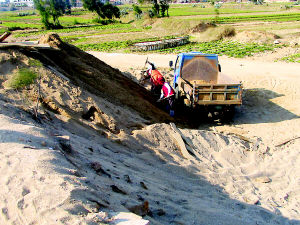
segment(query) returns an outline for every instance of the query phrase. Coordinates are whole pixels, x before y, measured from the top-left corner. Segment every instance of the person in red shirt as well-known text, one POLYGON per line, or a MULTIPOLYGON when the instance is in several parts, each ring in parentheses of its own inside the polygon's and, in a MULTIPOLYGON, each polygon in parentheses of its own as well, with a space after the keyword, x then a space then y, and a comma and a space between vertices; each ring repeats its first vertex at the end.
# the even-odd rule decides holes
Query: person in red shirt
POLYGON ((168 105, 167 106, 167 110, 169 110, 169 113, 173 118, 174 114, 174 110, 175 92, 173 88, 172 88, 168 82, 164 82, 163 86, 162 86, 160 99, 158 100, 159 102, 163 100, 167 100, 168 105))
POLYGON ((147 62, 145 62, 149 64, 148 68, 146 72, 146 76, 144 76, 144 80, 150 78, 151 86, 151 91, 154 95, 159 96, 161 91, 161 89, 165 81, 164 77, 162 75, 156 68, 154 64, 148 61, 147 62))

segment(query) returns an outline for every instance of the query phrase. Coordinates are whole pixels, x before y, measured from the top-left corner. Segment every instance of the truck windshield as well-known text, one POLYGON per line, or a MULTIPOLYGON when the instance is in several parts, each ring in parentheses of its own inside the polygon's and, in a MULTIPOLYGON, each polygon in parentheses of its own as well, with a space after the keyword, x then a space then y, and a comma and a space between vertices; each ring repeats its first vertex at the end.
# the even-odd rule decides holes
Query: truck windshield
POLYGON ((217 83, 218 75, 218 69, 216 61, 216 59, 207 57, 204 55, 196 55, 198 56, 192 55, 194 56, 185 56, 184 59, 182 68, 181 73, 181 77, 185 80, 191 83, 201 84, 208 83, 214 84, 217 83))

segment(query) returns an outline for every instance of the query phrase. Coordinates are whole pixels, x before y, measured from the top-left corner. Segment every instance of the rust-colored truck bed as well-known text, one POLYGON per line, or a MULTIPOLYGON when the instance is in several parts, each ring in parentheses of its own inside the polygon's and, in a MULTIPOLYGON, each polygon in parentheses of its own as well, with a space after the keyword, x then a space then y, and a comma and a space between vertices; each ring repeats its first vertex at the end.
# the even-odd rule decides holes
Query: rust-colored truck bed
POLYGON ((203 84, 201 85, 197 85, 195 88, 195 95, 194 104, 205 105, 241 105, 242 103, 242 85, 240 84, 221 84, 207 85, 203 84))

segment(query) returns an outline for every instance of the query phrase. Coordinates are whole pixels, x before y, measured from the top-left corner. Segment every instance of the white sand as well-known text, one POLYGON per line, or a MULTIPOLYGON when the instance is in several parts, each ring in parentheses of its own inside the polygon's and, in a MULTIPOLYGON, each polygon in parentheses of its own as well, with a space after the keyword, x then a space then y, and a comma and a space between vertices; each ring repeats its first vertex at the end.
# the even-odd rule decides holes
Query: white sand
MULTIPOLYGON (((143 218, 153 224, 300 224, 300 147, 300 87, 299 64, 276 63, 229 59, 220 57, 223 72, 242 82, 245 89, 244 104, 237 112, 232 124, 213 127, 201 126, 198 130, 180 129, 185 142, 185 148, 193 153, 185 158, 181 155, 182 150, 174 136, 174 132, 168 124, 156 124, 134 131, 130 134, 123 131, 108 138, 79 123, 59 116, 41 125, 35 122, 24 112, 15 108, 0 95, 0 153, 1 157, 0 224, 98 224, 113 220, 106 212, 127 212, 131 206, 138 205, 147 199, 152 214, 143 218), (65 153, 59 145, 55 135, 69 136, 72 149, 72 154, 65 153), (98 162, 107 174, 93 171, 91 162, 98 162), (112 185, 117 186, 124 194, 113 191, 112 185)), ((102 60, 124 72, 134 72, 133 68, 143 68, 146 56, 94 53, 102 60)), ((166 67, 170 58, 174 60, 174 56, 150 55, 149 59, 161 67, 166 67)), ((108 107, 105 113, 114 117, 114 110, 108 107)))

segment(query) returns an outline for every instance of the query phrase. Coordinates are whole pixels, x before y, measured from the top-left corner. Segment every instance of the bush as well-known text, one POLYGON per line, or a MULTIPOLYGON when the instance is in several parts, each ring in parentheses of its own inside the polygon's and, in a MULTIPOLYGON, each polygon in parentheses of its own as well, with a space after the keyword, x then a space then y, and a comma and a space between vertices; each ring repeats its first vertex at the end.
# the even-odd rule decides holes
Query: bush
POLYGON ((107 25, 117 22, 115 20, 109 19, 94 18, 92 21, 95 23, 98 23, 102 25, 107 25))
POLYGON ((37 78, 37 74, 33 71, 27 68, 21 68, 8 82, 8 87, 10 87, 16 89, 25 87, 33 83, 36 78, 37 78))
POLYGON ((129 14, 128 9, 126 8, 124 8, 120 10, 120 14, 121 16, 125 16, 129 14))
POLYGON ((9 10, 10 11, 16 11, 17 9, 14 4, 11 4, 9 10))
POLYGON ((23 30, 25 30, 23 28, 14 26, 12 27, 8 27, 7 30, 10 31, 23 30))
POLYGON ((148 13, 149 17, 152 18, 155 16, 155 12, 154 14, 153 10, 149 10, 148 13))
POLYGON ((77 21, 76 17, 73 22, 73 25, 79 25, 80 23, 81 22, 77 21))

